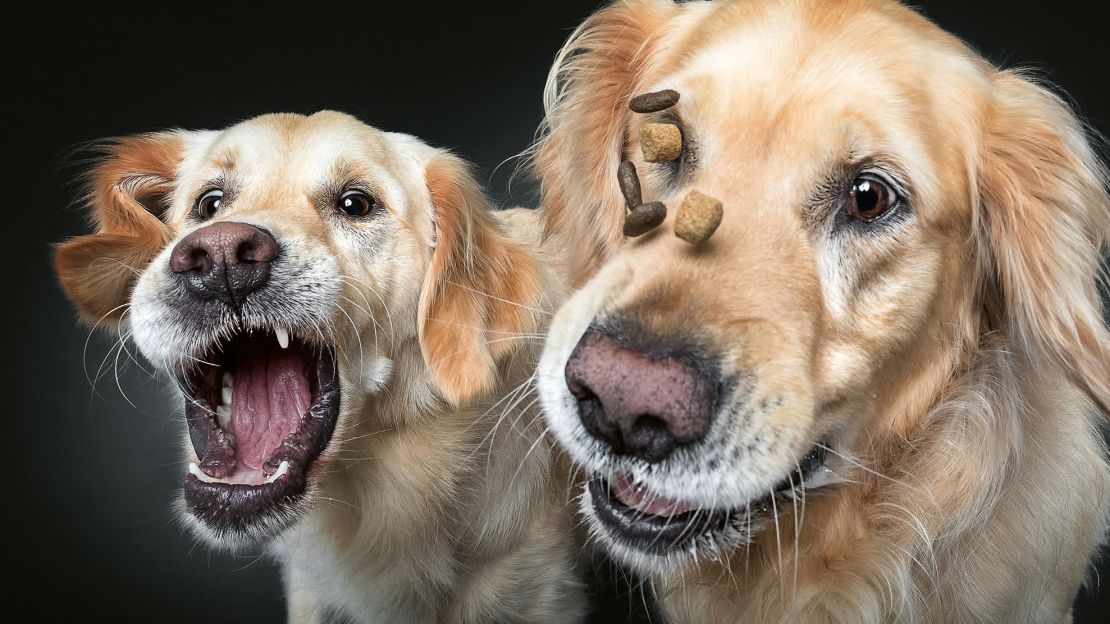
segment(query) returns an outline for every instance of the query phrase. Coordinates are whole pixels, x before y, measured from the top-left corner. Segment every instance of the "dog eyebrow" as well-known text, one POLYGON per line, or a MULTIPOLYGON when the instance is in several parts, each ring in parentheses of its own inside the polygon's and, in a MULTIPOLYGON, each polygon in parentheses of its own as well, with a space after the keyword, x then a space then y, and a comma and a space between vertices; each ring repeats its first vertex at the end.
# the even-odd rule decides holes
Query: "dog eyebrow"
POLYGON ((222 171, 233 172, 236 168, 237 149, 229 147, 212 159, 214 166, 222 171))
POLYGON ((342 158, 335 162, 332 168, 332 174, 335 179, 348 179, 356 176, 356 168, 349 160, 342 158))
POLYGON ((230 201, 230 196, 232 192, 231 186, 234 186, 229 183, 229 176, 221 171, 214 176, 209 178, 199 185, 194 192, 200 194, 214 189, 218 189, 224 191, 224 201, 230 201))

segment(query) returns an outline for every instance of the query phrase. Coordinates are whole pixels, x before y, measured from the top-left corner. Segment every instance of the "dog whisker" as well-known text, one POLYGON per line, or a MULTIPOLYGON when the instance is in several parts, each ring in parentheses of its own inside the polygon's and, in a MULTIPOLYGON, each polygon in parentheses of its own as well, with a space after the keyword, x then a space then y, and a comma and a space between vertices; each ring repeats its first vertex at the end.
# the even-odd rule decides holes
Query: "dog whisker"
POLYGON ((343 277, 340 279, 353 281, 366 287, 373 294, 378 298, 382 306, 382 309, 386 316, 386 320, 390 327, 390 336, 396 336, 393 320, 389 311, 389 307, 382 296, 373 285, 363 280, 348 275, 343 277))
POLYGON ((448 280, 448 283, 452 285, 498 302, 514 306, 546 316, 553 316, 550 312, 534 307, 528 306, 524 304, 494 296, 490 294, 477 290, 457 282, 448 280))
POLYGON ((89 330, 88 334, 84 343, 82 354, 82 363, 86 379, 91 386, 95 386, 93 379, 89 376, 87 362, 90 343, 96 331, 103 321, 117 311, 123 309, 124 311, 121 320, 129 309, 131 304, 129 302, 114 307, 100 317, 89 330))

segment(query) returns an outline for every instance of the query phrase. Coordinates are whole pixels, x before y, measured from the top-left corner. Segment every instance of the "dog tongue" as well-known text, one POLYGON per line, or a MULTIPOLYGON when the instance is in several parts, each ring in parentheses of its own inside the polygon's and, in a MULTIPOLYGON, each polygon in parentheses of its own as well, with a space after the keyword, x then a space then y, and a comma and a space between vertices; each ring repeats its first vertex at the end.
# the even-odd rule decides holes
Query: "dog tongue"
POLYGON ((691 507, 687 504, 649 494, 643 487, 638 485, 628 477, 623 475, 618 478, 613 487, 615 496, 625 505, 644 514, 666 517, 672 517, 690 511, 691 507))
POLYGON ((275 339, 263 340, 251 340, 235 357, 231 408, 232 416, 228 428, 235 437, 237 458, 240 464, 255 470, 261 469, 265 461, 298 426, 302 417, 310 407, 311 393, 306 369, 310 361, 299 348, 280 349, 275 339))

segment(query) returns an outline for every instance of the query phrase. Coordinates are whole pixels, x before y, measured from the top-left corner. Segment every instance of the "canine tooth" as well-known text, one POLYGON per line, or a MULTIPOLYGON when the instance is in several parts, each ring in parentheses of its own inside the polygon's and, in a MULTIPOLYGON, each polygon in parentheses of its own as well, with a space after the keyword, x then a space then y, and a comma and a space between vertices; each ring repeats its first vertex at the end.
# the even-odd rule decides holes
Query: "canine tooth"
POLYGON ((216 407, 216 413, 218 425, 222 428, 227 426, 230 422, 231 418, 231 412, 229 408, 223 405, 216 407))
POLYGON ((232 402, 233 392, 232 387, 223 387, 221 390, 221 400, 224 405, 230 406, 232 402))
POLYGON ((224 372, 222 378, 222 388, 233 388, 234 375, 230 372, 224 372))
POLYGON ((201 470, 199 468, 197 464, 191 462, 188 468, 189 472, 203 482, 210 483, 218 483, 219 480, 208 475, 201 470))
POLYGON ((287 460, 283 460, 280 464, 277 470, 271 476, 266 479, 265 483, 272 483, 282 476, 287 473, 289 468, 289 464, 287 460))
POLYGON ((274 331, 276 335, 278 342, 282 349, 288 348, 289 342, 289 333, 287 328, 283 327, 276 327, 274 331))

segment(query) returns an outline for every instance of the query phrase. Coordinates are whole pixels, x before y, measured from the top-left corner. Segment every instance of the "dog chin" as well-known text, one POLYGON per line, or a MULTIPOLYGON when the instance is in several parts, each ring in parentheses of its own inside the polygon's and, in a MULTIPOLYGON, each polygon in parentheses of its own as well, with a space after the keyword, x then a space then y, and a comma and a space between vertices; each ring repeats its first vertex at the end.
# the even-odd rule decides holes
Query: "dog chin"
POLYGON ((743 499, 739 504, 728 503, 715 496, 697 495, 711 490, 692 486, 683 497, 672 498, 659 494, 654 485, 656 480, 649 477, 642 480, 628 472, 593 473, 588 478, 581 496, 581 512, 588 522, 593 537, 624 563, 643 573, 658 574, 673 571, 693 560, 717 560, 734 548, 751 543, 754 537, 776 521, 779 511, 805 501, 805 492, 831 484, 830 471, 825 465, 825 445, 817 444, 797 462, 797 468, 764 494, 743 499))
POLYGON ((305 518, 312 507, 315 496, 310 490, 288 505, 252 519, 249 523, 241 523, 233 527, 215 525, 191 512, 183 494, 174 502, 174 511, 180 522, 196 540, 205 544, 213 550, 237 553, 258 549, 280 538, 305 518))

